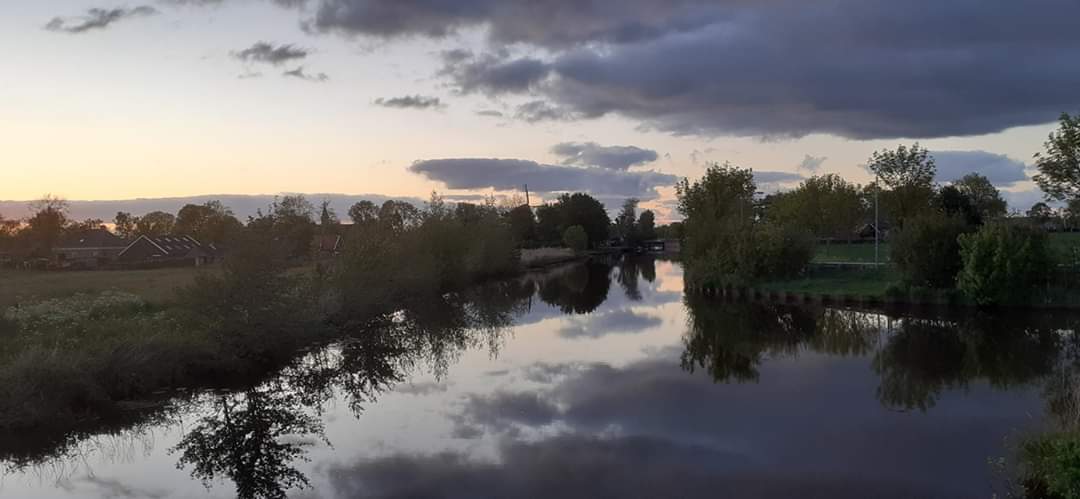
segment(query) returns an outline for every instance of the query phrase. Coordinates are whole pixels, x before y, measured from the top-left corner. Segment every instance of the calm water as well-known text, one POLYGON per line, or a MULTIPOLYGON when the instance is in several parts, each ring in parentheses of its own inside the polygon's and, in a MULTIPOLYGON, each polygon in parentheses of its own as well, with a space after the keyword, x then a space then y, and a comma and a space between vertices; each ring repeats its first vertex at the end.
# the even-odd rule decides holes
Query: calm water
POLYGON ((63 440, 56 436, 32 436, 0 443, 3 468, 0 497, 24 498, 235 497, 351 498, 660 497, 990 497, 1000 477, 987 460, 1010 454, 1009 440, 1048 421, 1049 377, 1061 362, 1076 321, 1066 318, 967 317, 949 320, 926 313, 902 316, 683 297, 682 269, 675 263, 636 258, 613 265, 571 266, 548 274, 482 287, 358 328, 341 344, 311 354, 273 379, 240 393, 203 393, 177 399, 166 409, 131 414, 128 420, 63 440))

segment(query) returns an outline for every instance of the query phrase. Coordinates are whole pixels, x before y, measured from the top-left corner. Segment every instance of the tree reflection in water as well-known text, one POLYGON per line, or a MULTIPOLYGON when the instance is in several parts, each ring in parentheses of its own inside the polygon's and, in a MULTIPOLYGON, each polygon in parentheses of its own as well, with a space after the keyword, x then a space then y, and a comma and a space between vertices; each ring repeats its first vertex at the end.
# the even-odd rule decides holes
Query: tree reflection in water
POLYGON ((768 358, 796 355, 802 350, 838 356, 873 356, 871 366, 880 379, 876 397, 886 407, 904 410, 926 410, 934 406, 944 389, 967 388, 972 381, 980 380, 1000 389, 1044 380, 1068 354, 1065 331, 1076 331, 1076 319, 1068 315, 1043 314, 1032 316, 1018 314, 965 316, 959 319, 908 317, 888 318, 881 315, 832 308, 792 306, 772 303, 720 301, 699 296, 686 296, 689 329, 684 338, 683 368, 689 371, 704 369, 717 382, 758 381, 760 365, 768 358))
POLYGON ((273 379, 243 392, 217 395, 210 406, 213 412, 201 418, 172 451, 181 454, 177 467, 191 469, 191 474, 208 486, 216 479, 227 478, 235 483, 237 496, 241 498, 284 498, 289 489, 309 486, 308 478, 294 466, 306 460, 307 448, 319 441, 327 443, 321 417, 323 406, 340 395, 349 400, 349 408, 358 416, 363 410, 363 406, 405 379, 407 373, 422 362, 441 375, 464 349, 477 346, 497 347, 506 328, 517 314, 523 312, 536 288, 529 281, 509 281, 477 287, 468 292, 429 298, 396 313, 370 322, 346 323, 345 338, 339 345, 308 355, 273 379))
POLYGON ((594 311, 607 300, 611 282, 611 266, 603 263, 590 261, 582 265, 576 265, 553 278, 542 281, 539 288, 539 296, 542 301, 557 308, 562 312, 568 314, 586 314, 594 311))

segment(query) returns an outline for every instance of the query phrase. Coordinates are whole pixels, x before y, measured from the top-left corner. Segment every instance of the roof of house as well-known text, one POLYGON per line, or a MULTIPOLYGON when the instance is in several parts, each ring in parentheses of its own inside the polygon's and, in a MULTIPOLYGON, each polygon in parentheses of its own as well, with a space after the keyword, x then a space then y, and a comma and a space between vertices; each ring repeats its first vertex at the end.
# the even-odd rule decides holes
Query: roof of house
POLYGON ((340 247, 342 239, 340 235, 327 234, 322 235, 317 235, 314 241, 315 247, 320 251, 330 252, 337 251, 340 247))
POLYGON ((144 235, 139 237, 125 248, 120 254, 123 255, 129 249, 141 240, 145 240, 157 248, 160 252, 161 257, 166 258, 179 258, 191 256, 198 256, 207 255, 215 253, 217 249, 212 243, 204 245, 194 238, 190 236, 180 236, 176 235, 149 237, 144 235))
POLYGON ((106 248, 121 249, 126 247, 130 242, 113 234, 105 229, 89 229, 66 234, 55 246, 55 249, 79 249, 106 248))

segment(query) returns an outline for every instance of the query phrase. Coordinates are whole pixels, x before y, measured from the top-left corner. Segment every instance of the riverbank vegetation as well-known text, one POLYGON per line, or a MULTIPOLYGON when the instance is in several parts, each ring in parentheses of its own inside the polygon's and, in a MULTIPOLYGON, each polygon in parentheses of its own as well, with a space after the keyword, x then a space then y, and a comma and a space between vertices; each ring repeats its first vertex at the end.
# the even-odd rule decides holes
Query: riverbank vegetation
POLYGON ((728 164, 711 166, 702 178, 692 183, 685 180, 677 186, 685 245, 683 255, 687 268, 687 284, 694 288, 752 287, 785 291, 809 290, 834 296, 860 295, 882 300, 888 298, 917 302, 945 299, 945 303, 984 306, 1080 306, 1080 233, 1061 232, 1070 227, 1080 227, 1080 188, 1073 185, 1080 172, 1076 159, 1080 153, 1076 120, 1066 117, 1046 145, 1047 153, 1038 160, 1041 183, 1058 185, 1057 189, 1044 188, 1054 198, 1069 203, 1058 215, 1046 205, 1038 206, 1025 217, 1007 216, 1004 198, 987 178, 973 172, 943 186, 934 182, 938 171, 932 154, 917 144, 875 152, 868 160, 868 169, 875 174, 876 181, 863 187, 832 174, 810 177, 794 189, 758 198, 752 171, 728 164), (843 278, 816 279, 807 270, 814 260, 840 266, 888 262, 895 272, 852 272, 843 278), (888 241, 878 246, 876 259, 873 238, 888 241), (882 284, 883 275, 894 280, 882 284))
MULTIPOLYGON (((353 224, 341 224, 325 203, 319 210, 301 197, 283 198, 230 234, 223 244, 229 250, 222 263, 211 268, 152 271, 139 277, 168 276, 169 280, 124 292, 109 287, 70 285, 73 293, 29 294, 56 298, 13 302, 0 313, 0 430, 47 426, 62 428, 114 412, 124 403, 177 389, 247 385, 282 367, 308 346, 331 341, 406 308, 423 307, 443 301, 478 282, 519 272, 520 240, 515 237, 514 217, 493 202, 450 204, 435 196, 421 209, 407 203, 390 201, 381 206, 361 202, 348 211, 353 224), (313 240, 324 234, 342 237, 339 256, 307 259, 313 240), (169 296, 160 289, 171 284, 179 288, 169 296)), ((86 273, 109 283, 113 272, 86 273)), ((581 195, 564 198, 588 204, 581 195)), ((469 313, 488 314, 487 310, 477 309, 469 313)))

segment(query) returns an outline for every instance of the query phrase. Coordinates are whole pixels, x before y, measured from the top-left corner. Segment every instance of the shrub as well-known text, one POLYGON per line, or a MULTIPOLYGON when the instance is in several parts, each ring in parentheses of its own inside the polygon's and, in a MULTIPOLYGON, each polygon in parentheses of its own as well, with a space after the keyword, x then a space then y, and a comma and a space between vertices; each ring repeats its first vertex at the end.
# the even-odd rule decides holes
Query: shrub
POLYGON ((962 266, 958 237, 971 229, 962 219, 935 214, 923 214, 909 220, 901 231, 892 238, 891 258, 897 266, 907 284, 914 286, 925 286, 937 288, 949 288, 955 285, 956 277, 962 266))
POLYGON ((1044 435, 1027 441, 1023 444, 1021 457, 1026 469, 1025 486, 1029 491, 1038 490, 1046 496, 1068 499, 1080 499, 1080 434, 1067 432, 1044 435))
POLYGON ((578 225, 574 225, 566 229, 563 235, 563 243, 568 247, 576 252, 584 251, 588 245, 588 236, 582 226, 578 225))
POLYGON ((1046 281, 1052 263, 1046 233, 1032 227, 1013 224, 996 223, 982 227, 978 232, 960 236, 959 241, 963 266, 958 277, 958 288, 979 305, 1014 304, 1029 302, 1035 290, 1046 281))
POLYGON ((751 259, 754 270, 753 278, 778 279, 785 279, 795 277, 802 273, 813 257, 814 251, 814 242, 811 236, 805 231, 783 227, 772 224, 760 224, 754 232, 754 250, 746 255, 751 259))

